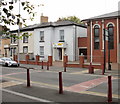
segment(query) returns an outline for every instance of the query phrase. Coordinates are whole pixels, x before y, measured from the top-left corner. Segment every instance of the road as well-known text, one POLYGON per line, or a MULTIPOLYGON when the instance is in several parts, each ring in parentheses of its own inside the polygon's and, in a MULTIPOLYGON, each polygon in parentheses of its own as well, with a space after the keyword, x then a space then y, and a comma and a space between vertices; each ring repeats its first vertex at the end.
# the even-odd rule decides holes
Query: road
MULTIPOLYGON (((93 75, 91 75, 87 73, 88 71, 87 69, 71 68, 67 68, 67 72, 63 72, 63 82, 64 94, 61 95, 58 93, 59 89, 58 85, 59 77, 59 71, 63 71, 63 68, 61 68, 51 67, 49 71, 44 67, 42 70, 40 66, 26 65, 21 65, 27 67, 32 67, 36 68, 33 70, 32 68, 30 71, 31 87, 26 87, 26 69, 18 67, 2 67, 2 75, 0 75, 2 79, 1 84, 2 82, 2 102, 105 102, 107 99, 107 76, 105 75, 97 74, 101 71, 95 71, 97 72, 93 75), (88 98, 86 101, 86 97, 88 98)), ((118 78, 116 74, 116 72, 113 77, 113 101, 117 102, 118 100, 118 78)))

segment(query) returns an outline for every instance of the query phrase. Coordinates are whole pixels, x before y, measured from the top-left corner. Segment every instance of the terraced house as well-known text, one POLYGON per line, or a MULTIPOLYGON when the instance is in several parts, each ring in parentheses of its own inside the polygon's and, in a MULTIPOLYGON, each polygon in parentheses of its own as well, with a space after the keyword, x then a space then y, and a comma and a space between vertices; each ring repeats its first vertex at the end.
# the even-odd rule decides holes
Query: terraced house
MULTIPOLYGON (((87 36, 88 40, 87 49, 87 56, 88 54, 87 58, 89 62, 95 63, 99 63, 103 62, 104 54, 104 48, 106 51, 106 56, 105 54, 106 58, 105 56, 106 60, 106 64, 110 59, 111 64, 112 64, 112 69, 120 69, 119 67, 120 63, 120 11, 116 11, 114 12, 113 12, 98 16, 95 16, 95 17, 83 20, 84 21, 86 21, 88 26, 87 29, 87 36), (104 35, 105 33, 105 37, 104 39, 104 35), (108 51, 109 48, 110 51, 108 51), (108 53, 110 52, 110 54, 109 54, 108 53), (106 42, 106 46, 105 44, 106 42), (110 55, 110 58, 109 57, 109 56, 110 55), (107 47, 104 47, 105 46, 107 47)), ((106 65, 107 67, 107 64, 106 65)))

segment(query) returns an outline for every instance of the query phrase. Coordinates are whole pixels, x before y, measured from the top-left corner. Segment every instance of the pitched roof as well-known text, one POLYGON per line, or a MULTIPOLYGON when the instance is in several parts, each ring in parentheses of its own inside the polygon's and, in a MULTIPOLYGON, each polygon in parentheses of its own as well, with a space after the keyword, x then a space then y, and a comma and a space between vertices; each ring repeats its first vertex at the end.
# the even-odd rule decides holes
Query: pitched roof
POLYGON ((82 20, 82 21, 91 20, 99 19, 108 18, 113 18, 120 17, 120 11, 116 11, 114 12, 108 13, 101 15, 90 18, 82 20))
MULTIPOLYGON (((59 21, 55 22, 47 22, 39 24, 30 25, 26 27, 21 28, 20 30, 23 31, 33 30, 39 28, 51 27, 55 27, 66 26, 74 25, 86 28, 87 27, 83 24, 78 24, 74 22, 70 21, 59 21)), ((16 32, 19 30, 13 30, 10 32, 16 32)))

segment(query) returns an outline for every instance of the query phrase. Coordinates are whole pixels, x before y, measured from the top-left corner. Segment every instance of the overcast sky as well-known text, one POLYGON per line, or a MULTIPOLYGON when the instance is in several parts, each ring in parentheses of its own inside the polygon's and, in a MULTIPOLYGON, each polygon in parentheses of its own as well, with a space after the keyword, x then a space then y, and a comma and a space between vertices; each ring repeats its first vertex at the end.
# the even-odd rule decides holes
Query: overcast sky
MULTIPOLYGON (((103 14, 116 11, 118 10, 118 3, 120 0, 27 0, 29 1, 33 4, 37 6, 34 7, 36 7, 35 11, 37 12, 35 19, 33 22, 29 22, 29 24, 33 24, 40 23, 40 16, 42 12, 44 16, 48 16, 49 18, 49 22, 53 22, 57 20, 60 17, 72 16, 76 16, 80 18, 82 21, 82 19, 86 19, 92 17, 103 14), (37 7, 38 4, 44 4, 44 6, 37 7)), ((19 6, 16 3, 17 7, 19 6)), ((16 12, 18 11, 16 8, 16 12)), ((21 13, 22 14, 23 14, 22 10, 21 13)), ((24 0, 20 0, 22 1, 24 0)))

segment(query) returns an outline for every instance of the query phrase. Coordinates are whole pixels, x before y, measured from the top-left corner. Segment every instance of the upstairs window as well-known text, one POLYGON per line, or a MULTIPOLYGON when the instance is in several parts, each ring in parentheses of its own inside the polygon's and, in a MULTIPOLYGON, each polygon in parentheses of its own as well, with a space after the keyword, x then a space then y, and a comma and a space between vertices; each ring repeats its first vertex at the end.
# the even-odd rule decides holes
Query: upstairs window
POLYGON ((23 43, 28 43, 28 37, 27 36, 23 36, 23 43))
POLYGON ((99 39, 100 30, 98 25, 95 25, 94 30, 94 49, 99 49, 100 47, 100 37, 99 39))
POLYGON ((16 35, 15 35, 11 37, 11 43, 14 43, 12 44, 16 43, 16 35))
POLYGON ((16 48, 13 48, 13 54, 17 53, 16 52, 16 48))
POLYGON ((58 42, 64 42, 64 30, 60 30, 60 41, 58 42))
POLYGON ((23 53, 28 53, 28 46, 23 46, 23 53))
POLYGON ((109 38, 108 37, 109 41, 108 39, 109 42, 109 46, 108 44, 109 49, 114 49, 114 28, 113 24, 109 24, 108 27, 108 32, 109 38))
POLYGON ((44 31, 40 31, 40 42, 44 42, 44 31))

